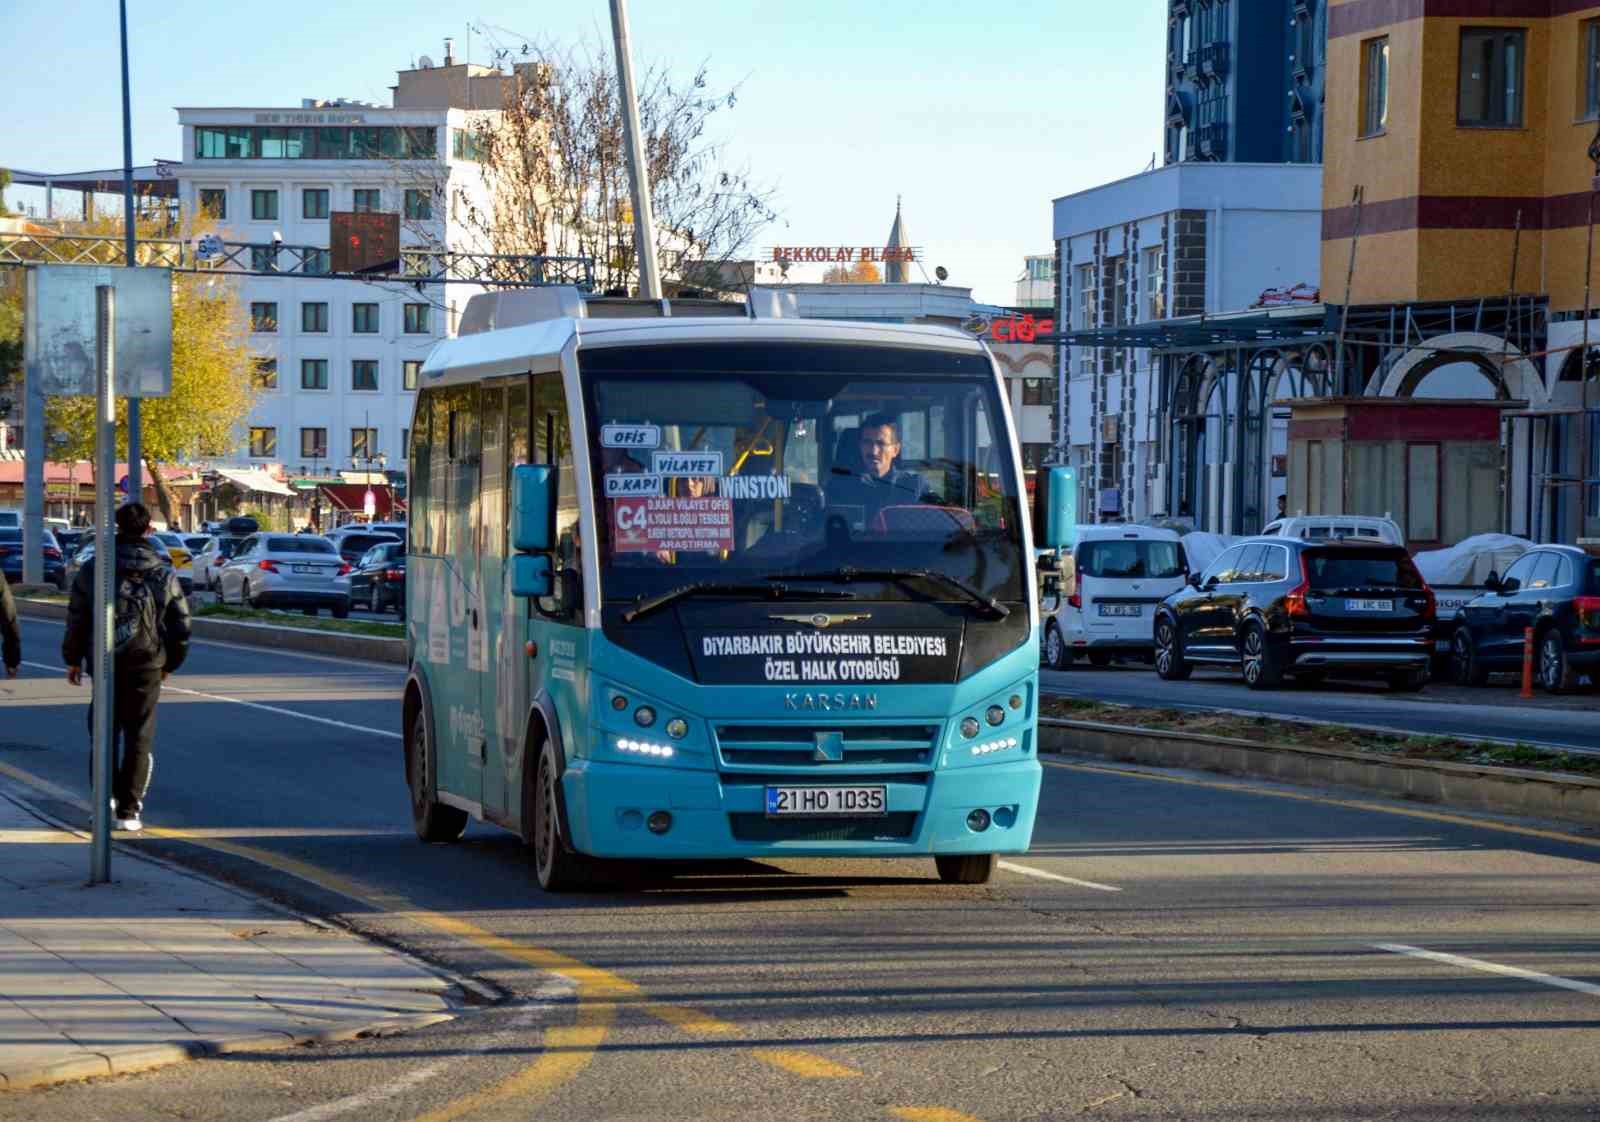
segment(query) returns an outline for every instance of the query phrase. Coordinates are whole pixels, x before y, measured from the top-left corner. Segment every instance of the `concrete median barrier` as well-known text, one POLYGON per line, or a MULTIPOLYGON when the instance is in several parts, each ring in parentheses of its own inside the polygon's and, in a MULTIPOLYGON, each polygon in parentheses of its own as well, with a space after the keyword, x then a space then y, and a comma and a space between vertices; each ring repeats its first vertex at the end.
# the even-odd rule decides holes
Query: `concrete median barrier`
POLYGON ((1069 752, 1146 765, 1187 768, 1298 784, 1352 787, 1398 798, 1500 814, 1555 819, 1600 828, 1600 779, 1498 766, 1391 757, 1359 752, 1269 744, 1199 734, 1130 728, 1125 726, 1045 717, 1039 723, 1040 752, 1069 752))
MULTIPOLYGON (((407 665, 406 644, 404 639, 350 634, 332 631, 244 621, 195 617, 192 622, 192 634, 195 639, 369 661, 407 665)), ((64 619, 67 614, 65 602, 17 598, 18 615, 37 618, 64 619)))

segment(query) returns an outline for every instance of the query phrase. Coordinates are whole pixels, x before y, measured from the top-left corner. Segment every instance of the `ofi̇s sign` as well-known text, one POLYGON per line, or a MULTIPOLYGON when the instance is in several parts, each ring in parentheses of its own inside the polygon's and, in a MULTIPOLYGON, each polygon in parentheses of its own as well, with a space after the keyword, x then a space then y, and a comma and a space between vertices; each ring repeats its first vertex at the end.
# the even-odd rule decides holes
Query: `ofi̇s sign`
POLYGON ((1039 336, 1054 333, 1056 321, 1051 317, 1035 318, 1032 314, 1014 315, 989 318, 980 316, 967 323, 967 329, 975 334, 985 336, 993 343, 1034 343, 1039 336))

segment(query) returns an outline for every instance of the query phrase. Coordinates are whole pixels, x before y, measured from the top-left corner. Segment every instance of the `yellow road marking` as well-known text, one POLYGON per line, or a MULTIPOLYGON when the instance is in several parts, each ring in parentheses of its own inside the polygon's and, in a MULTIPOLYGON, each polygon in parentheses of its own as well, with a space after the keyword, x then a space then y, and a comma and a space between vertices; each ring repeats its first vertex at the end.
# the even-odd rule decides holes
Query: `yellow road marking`
POLYGON ((1082 771, 1307 802, 1345 808, 1383 813, 1503 832, 1600 848, 1600 838, 1583 836, 1434 811, 1391 806, 1362 800, 1351 800, 1237 784, 1088 764, 1074 764, 1049 760, 1042 760, 1048 766, 1069 770, 1082 771))
POLYGON ((761 1061, 789 1072, 808 1078, 854 1078, 863 1075, 860 1071, 834 1062, 818 1055, 801 1050, 760 1048, 751 1050, 751 1054, 761 1061))
POLYGON ((889 1108, 889 1113, 904 1122, 981 1122, 973 1116, 952 1109, 935 1106, 895 1106, 889 1108))
POLYGON ((738 1031, 737 1026, 703 1011, 687 1007, 652 1002, 644 1005, 645 1011, 687 1033, 710 1036, 734 1034, 738 1031))

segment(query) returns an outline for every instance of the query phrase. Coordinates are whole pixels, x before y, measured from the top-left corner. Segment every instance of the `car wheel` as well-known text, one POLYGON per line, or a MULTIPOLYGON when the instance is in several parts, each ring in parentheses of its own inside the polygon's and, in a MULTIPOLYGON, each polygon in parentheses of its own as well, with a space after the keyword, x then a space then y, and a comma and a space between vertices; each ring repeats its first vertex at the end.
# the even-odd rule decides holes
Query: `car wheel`
POLYGON ((553 748, 547 743, 541 752, 529 792, 531 805, 524 808, 525 821, 530 825, 536 877, 542 889, 548 892, 570 891, 588 885, 592 879, 591 861, 566 846, 561 835, 557 790, 559 779, 556 771, 553 748))
POLYGON ((935 862, 940 880, 945 883, 956 884, 983 884, 989 881, 997 864, 997 856, 993 854, 969 854, 965 855, 936 855, 935 862))
POLYGON ((1392 691, 1412 693, 1420 692, 1426 685, 1429 680, 1429 673, 1425 670, 1413 670, 1394 673, 1386 678, 1392 691))
POLYGON ((1088 660, 1091 665, 1097 668, 1104 668, 1110 666, 1113 660, 1112 652, 1091 650, 1087 655, 1088 660))
POLYGON ((1488 671, 1477 655, 1475 646, 1470 633, 1466 627, 1458 627, 1452 636, 1451 645, 1451 657, 1453 678, 1457 685, 1479 687, 1487 683, 1488 671))
POLYGON ((336 603, 332 609, 332 614, 335 619, 346 619, 350 611, 350 605, 348 601, 336 603))
POLYGON ((1280 686, 1284 672, 1281 655, 1275 650, 1269 641, 1264 627, 1259 621, 1253 621, 1245 627, 1242 644, 1242 657, 1244 676, 1247 685, 1252 689, 1271 689, 1280 686))
POLYGON ((1155 666, 1159 677, 1164 680, 1175 681, 1187 680, 1191 675, 1193 667, 1183 656, 1176 626, 1170 618, 1162 617, 1156 624, 1154 640, 1155 644, 1155 666))
POLYGON ((1052 620, 1046 626, 1044 649, 1044 658, 1048 668, 1059 671, 1067 669, 1073 659, 1056 623, 1052 620))
POLYGON ((466 829, 468 812, 438 803, 432 799, 433 790, 428 778, 437 764, 428 738, 425 717, 420 708, 413 721, 410 742, 407 747, 407 776, 414 829, 419 839, 425 842, 451 842, 457 840, 466 829))
POLYGON ((1578 676, 1565 655, 1563 636, 1559 628, 1552 627, 1542 636, 1539 647, 1538 674, 1542 688, 1553 695, 1569 692, 1576 686, 1578 676))

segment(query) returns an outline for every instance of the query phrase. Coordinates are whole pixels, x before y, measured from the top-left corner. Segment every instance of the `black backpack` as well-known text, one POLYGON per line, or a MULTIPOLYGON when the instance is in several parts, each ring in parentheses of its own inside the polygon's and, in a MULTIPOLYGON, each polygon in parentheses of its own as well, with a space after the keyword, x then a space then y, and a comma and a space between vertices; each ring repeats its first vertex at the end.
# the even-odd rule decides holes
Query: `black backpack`
POLYGON ((161 623, 164 606, 161 601, 161 587, 164 583, 165 569, 118 572, 115 589, 113 652, 116 658, 130 657, 152 661, 163 652, 164 644, 161 623))

